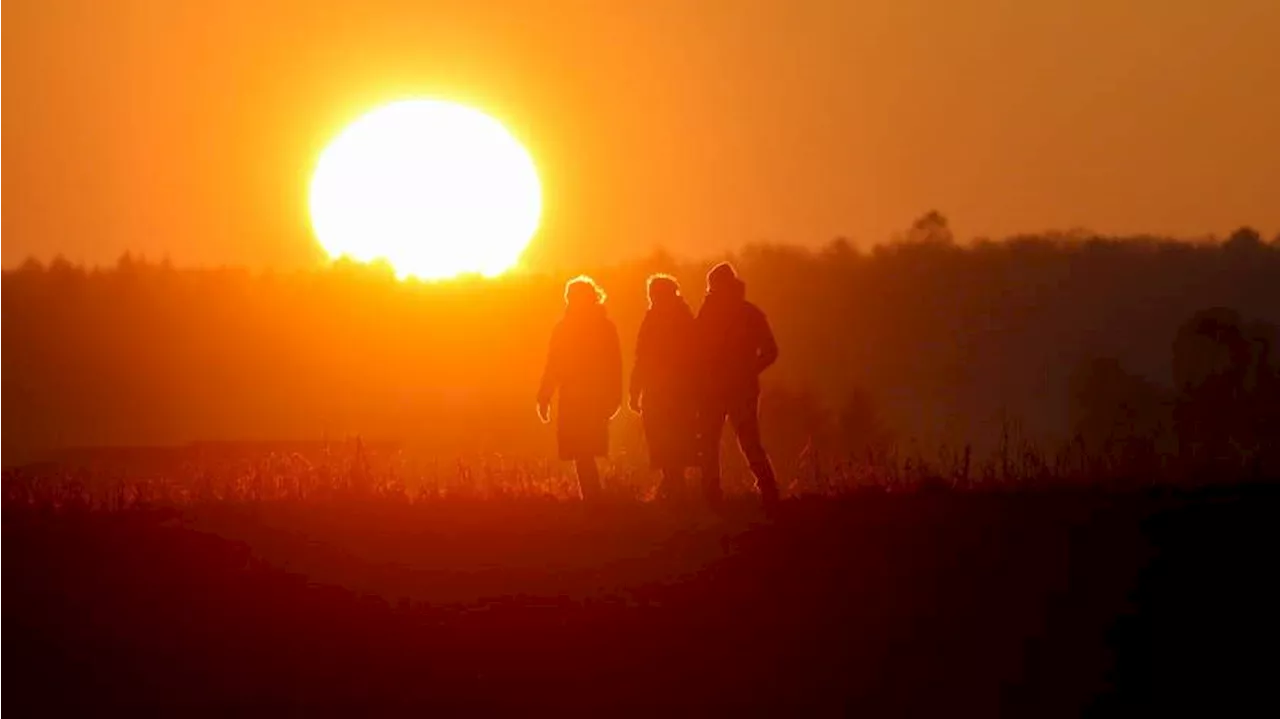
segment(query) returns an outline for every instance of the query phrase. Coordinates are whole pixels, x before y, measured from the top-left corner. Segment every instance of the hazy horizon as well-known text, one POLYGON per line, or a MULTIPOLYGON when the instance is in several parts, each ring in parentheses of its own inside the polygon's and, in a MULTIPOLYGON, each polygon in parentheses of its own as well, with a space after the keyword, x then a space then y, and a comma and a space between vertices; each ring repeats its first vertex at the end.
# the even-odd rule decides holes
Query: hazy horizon
MULTIPOLYGON (((621 268, 656 259, 663 263, 706 264, 708 268, 720 261, 733 260, 747 253, 762 249, 819 253, 845 241, 854 252, 867 253, 911 241, 909 222, 903 229, 879 240, 860 242, 846 236, 838 236, 811 243, 758 241, 712 249, 681 252, 660 244, 638 249, 632 254, 615 256, 593 261, 543 260, 537 264, 522 261, 501 275, 542 277, 621 268)), ((158 255, 127 249, 114 257, 104 257, 99 261, 86 261, 57 253, 51 256, 28 255, 3 264, 4 272, 19 271, 32 260, 46 269, 59 260, 86 271, 105 271, 115 269, 126 260, 154 267, 166 266, 184 270, 227 270, 252 272, 308 272, 332 268, 344 263, 383 268, 391 274, 396 270, 385 258, 364 263, 349 257, 328 258, 318 246, 311 261, 282 265, 231 261, 196 263, 177 262, 168 254, 158 255)), ((1029 239, 1078 245, 1089 241, 1169 243, 1204 246, 1226 242, 1237 230, 1258 230, 1246 224, 1225 231, 1195 236, 1162 236, 1143 232, 1121 235, 1106 235, 1087 228, 1049 229, 1039 232, 1016 233, 1003 237, 956 237, 953 245, 958 248, 974 248, 983 243, 1007 243, 1029 239)), ((452 277, 423 278, 411 276, 400 279, 431 283, 437 283, 474 278, 495 281, 501 277, 482 277, 477 273, 462 273, 452 277)), ((1280 232, 1273 236, 1259 232, 1263 244, 1280 244, 1280 232)))

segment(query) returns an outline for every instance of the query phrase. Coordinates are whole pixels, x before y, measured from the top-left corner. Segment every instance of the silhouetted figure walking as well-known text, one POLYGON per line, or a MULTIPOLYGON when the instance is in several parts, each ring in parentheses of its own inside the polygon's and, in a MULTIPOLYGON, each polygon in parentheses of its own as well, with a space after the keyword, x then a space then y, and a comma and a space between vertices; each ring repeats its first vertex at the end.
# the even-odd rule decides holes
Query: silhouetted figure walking
POLYGON ((559 392, 557 428, 558 454, 561 459, 574 461, 583 500, 595 500, 601 492, 599 473, 595 458, 608 454, 608 423, 620 408, 622 396, 622 367, 620 347, 616 327, 606 315, 604 307, 605 293, 591 278, 583 276, 568 281, 565 292, 566 311, 554 330, 537 400, 538 413, 543 422, 550 422, 550 404, 554 393, 559 392))
POLYGON ((668 275, 653 275, 647 282, 649 309, 642 322, 636 342, 635 359, 630 385, 630 408, 641 415, 652 467, 661 471, 660 498, 672 499, 682 483, 685 468, 697 464, 697 412, 695 366, 695 323, 693 313, 680 293, 677 281, 668 275))
POLYGON ((720 263, 708 273, 708 294, 696 318, 700 359, 700 420, 702 447, 701 458, 704 492, 709 504, 718 505, 722 498, 720 481, 719 441, 726 416, 733 427, 741 450, 749 463, 766 508, 771 511, 778 502, 778 491, 773 469, 761 441, 758 417, 759 382, 758 375, 777 360, 778 349, 766 317, 760 309, 745 299, 745 286, 729 263, 720 263))

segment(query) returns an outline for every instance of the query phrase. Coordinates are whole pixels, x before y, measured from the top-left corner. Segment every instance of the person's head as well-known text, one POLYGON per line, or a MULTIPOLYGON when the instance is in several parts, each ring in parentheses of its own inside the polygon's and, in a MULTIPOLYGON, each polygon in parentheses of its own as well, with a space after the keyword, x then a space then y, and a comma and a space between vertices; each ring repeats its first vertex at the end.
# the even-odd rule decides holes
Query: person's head
POLYGON ((677 280, 670 275, 658 273, 650 276, 647 281, 647 293, 650 307, 658 307, 678 300, 681 295, 677 280))
POLYGON ((722 295, 741 296, 745 295, 745 285, 739 278, 733 266, 728 262, 721 262, 711 269, 707 276, 707 285, 708 293, 722 295))
POLYGON ((585 275, 581 275, 568 281, 565 288, 565 301, 568 309, 584 309, 597 307, 603 304, 607 296, 603 289, 590 277, 585 275))

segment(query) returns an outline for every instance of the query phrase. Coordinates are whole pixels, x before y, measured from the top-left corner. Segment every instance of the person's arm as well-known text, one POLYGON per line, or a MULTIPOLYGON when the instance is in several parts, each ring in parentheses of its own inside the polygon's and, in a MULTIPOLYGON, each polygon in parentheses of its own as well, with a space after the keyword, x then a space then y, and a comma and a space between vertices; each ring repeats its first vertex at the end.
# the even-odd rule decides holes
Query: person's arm
POLYGON ((545 423, 550 421, 550 402, 561 381, 561 359, 562 355, 560 333, 560 327, 557 326, 552 335, 537 397, 537 409, 540 419, 545 423))
POLYGON ((758 328, 757 363, 756 372, 760 373, 775 363, 778 358, 778 347, 767 318, 763 312, 758 312, 758 328))

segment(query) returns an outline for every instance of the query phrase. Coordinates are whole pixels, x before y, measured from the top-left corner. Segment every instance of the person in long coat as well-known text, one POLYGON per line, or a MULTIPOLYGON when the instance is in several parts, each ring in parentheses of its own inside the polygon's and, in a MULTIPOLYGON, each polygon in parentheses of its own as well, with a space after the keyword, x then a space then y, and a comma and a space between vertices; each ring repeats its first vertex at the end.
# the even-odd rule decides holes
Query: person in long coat
POLYGON ((649 308, 640 326, 635 348, 635 357, 629 390, 631 409, 641 415, 652 468, 661 471, 660 498, 671 499, 678 493, 686 468, 697 464, 697 413, 694 315, 681 294, 677 280, 667 275, 654 275, 647 281, 649 308))
POLYGON ((565 291, 566 310, 554 329, 537 399, 538 413, 543 422, 550 422, 552 397, 558 393, 557 441, 559 458, 574 461, 583 500, 591 500, 599 497, 601 486, 596 457, 606 456, 608 451, 608 424, 620 407, 622 398, 622 361, 617 329, 604 310, 605 293, 590 277, 581 276, 568 281, 565 291))

